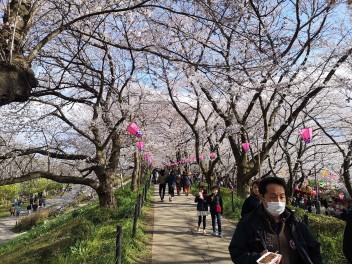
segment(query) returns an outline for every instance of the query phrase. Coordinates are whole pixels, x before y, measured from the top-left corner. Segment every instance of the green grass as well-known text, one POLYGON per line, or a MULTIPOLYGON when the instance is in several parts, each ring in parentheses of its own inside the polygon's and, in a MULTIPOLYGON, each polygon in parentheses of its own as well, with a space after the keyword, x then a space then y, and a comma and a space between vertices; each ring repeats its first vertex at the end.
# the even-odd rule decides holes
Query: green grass
POLYGON ((10 206, 2 205, 0 205, 0 219, 6 218, 6 217, 10 216, 10 214, 9 210, 10 206))
MULTIPOLYGON (((146 246, 150 240, 149 235, 145 235, 146 226, 145 211, 145 207, 149 206, 149 201, 145 202, 145 205, 138 223, 138 227, 135 239, 131 238, 134 210, 134 206, 137 194, 128 190, 128 186, 123 190, 117 190, 116 195, 118 202, 118 209, 99 209, 97 202, 91 204, 80 209, 48 221, 43 221, 25 234, 1 245, 0 250, 0 255, 1 263, 19 263, 23 264, 46 263, 54 264, 89 263, 114 263, 115 256, 116 234, 116 229, 117 225, 121 225, 123 230, 122 249, 122 263, 137 263, 139 259, 147 258, 151 251, 150 246, 146 246)), ((151 193, 148 194, 150 199, 151 193)))

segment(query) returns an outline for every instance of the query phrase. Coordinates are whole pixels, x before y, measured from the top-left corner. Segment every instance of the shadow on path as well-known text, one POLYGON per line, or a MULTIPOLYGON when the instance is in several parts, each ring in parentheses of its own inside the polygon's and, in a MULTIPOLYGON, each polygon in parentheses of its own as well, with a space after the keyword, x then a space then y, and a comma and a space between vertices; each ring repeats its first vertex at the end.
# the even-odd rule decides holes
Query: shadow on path
POLYGON ((194 203, 194 195, 186 196, 183 194, 174 197, 173 202, 168 202, 168 196, 165 196, 164 202, 161 202, 158 193, 158 188, 154 188, 153 201, 152 205, 154 210, 154 225, 153 234, 152 257, 152 264, 169 264, 180 263, 184 264, 191 263, 196 264, 203 263, 226 264, 232 263, 228 250, 228 247, 235 228, 234 224, 222 217, 223 238, 215 237, 211 235, 212 228, 211 225, 211 218, 210 213, 207 217, 207 235, 196 232, 198 218, 196 212, 196 203, 194 203))

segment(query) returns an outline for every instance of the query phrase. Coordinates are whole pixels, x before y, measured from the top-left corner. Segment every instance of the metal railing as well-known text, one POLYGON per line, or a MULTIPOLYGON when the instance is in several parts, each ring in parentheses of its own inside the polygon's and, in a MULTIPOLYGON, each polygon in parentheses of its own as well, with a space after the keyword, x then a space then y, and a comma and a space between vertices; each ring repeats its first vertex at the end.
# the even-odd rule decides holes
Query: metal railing
MULTIPOLYGON (((138 225, 138 218, 139 218, 141 214, 141 210, 147 198, 147 194, 149 190, 150 186, 150 180, 147 180, 142 191, 142 193, 138 193, 137 200, 135 206, 134 216, 132 232, 132 238, 134 238, 135 237, 138 225)), ((117 225, 116 238, 115 261, 116 264, 121 264, 121 258, 122 238, 122 227, 117 225)))

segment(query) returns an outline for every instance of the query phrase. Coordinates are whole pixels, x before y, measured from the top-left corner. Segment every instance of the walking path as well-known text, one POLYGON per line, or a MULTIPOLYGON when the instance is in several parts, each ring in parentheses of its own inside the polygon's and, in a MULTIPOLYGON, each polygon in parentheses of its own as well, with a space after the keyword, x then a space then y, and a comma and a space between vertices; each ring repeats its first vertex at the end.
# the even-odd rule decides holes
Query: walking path
MULTIPOLYGON (((19 233, 14 233, 11 229, 15 226, 17 221, 22 217, 28 215, 26 211, 21 211, 20 216, 18 217, 14 216, 5 218, 0 220, 0 244, 4 242, 14 238, 25 233, 27 232, 19 233)), ((78 185, 74 186, 72 191, 66 192, 61 196, 51 198, 46 200, 46 207, 56 207, 58 208, 73 201, 73 200, 82 187, 78 185)), ((41 207, 39 207, 38 210, 41 210, 41 207)))
POLYGON ((153 197, 154 223, 152 250, 152 264, 168 264, 181 263, 185 264, 192 263, 197 264, 202 263, 227 264, 232 263, 228 250, 228 247, 234 231, 235 225, 222 217, 223 238, 215 237, 211 235, 212 228, 211 223, 211 218, 210 213, 207 217, 207 234, 198 233, 196 230, 198 218, 196 212, 196 206, 193 195, 186 196, 183 194, 174 197, 173 202, 169 202, 167 194, 165 196, 164 202, 161 203, 158 192, 158 185, 155 185, 153 197))

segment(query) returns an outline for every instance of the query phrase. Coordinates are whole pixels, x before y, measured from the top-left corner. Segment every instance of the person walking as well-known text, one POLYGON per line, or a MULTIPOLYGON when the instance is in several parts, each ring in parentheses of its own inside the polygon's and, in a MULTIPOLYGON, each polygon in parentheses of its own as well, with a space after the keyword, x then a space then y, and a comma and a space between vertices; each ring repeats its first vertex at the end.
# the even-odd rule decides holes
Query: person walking
POLYGON ((208 205, 206 200, 208 196, 204 187, 202 185, 199 189, 199 193, 197 194, 195 198, 195 202, 197 203, 197 209, 198 223, 197 232, 201 231, 200 230, 201 223, 203 222, 203 235, 207 234, 206 233, 206 217, 208 214, 208 205))
POLYGON ((187 197, 189 195, 192 182, 192 180, 191 175, 192 175, 190 171, 188 174, 184 176, 184 191, 187 197))
POLYGON ((164 169, 160 171, 159 176, 157 179, 157 183, 159 183, 159 195, 161 199, 162 203, 164 200, 165 192, 167 179, 167 175, 165 170, 164 169))
POLYGON ((283 256, 276 263, 293 264, 299 263, 302 264, 322 264, 322 258, 320 252, 320 245, 314 237, 308 228, 295 213, 286 207, 286 191, 287 189, 285 181, 281 178, 275 177, 266 177, 259 184, 259 189, 261 205, 250 214, 242 218, 238 224, 229 246, 229 251, 233 262, 237 264, 255 264, 258 259, 267 252, 277 252, 283 256))
POLYGON ((243 217, 248 214, 252 212, 260 205, 259 192, 259 180, 256 180, 252 182, 251 187, 251 192, 250 196, 246 198, 243 204, 241 212, 241 217, 243 217))
POLYGON ((177 174, 176 177, 176 185, 177 195, 179 196, 181 191, 182 185, 182 178, 180 174, 177 174))
POLYGON ((217 222, 218 230, 218 236, 222 238, 223 237, 222 230, 221 219, 221 215, 223 211, 222 199, 219 193, 218 194, 219 189, 216 185, 211 188, 212 194, 208 196, 206 200, 210 208, 210 212, 212 220, 212 235, 215 236, 217 235, 216 228, 216 224, 217 222))
POLYGON ((173 201, 175 186, 176 188, 176 174, 174 170, 173 168, 169 175, 167 179, 168 186, 169 200, 171 202, 173 201))

